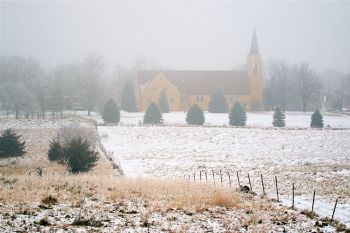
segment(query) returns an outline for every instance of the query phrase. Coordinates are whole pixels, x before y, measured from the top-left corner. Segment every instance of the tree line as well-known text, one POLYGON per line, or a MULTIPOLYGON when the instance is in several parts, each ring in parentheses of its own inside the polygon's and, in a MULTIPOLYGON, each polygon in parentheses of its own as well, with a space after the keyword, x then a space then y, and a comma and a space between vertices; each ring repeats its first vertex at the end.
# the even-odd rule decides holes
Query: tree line
POLYGON ((329 70, 321 74, 312 69, 308 63, 290 64, 284 60, 279 60, 268 65, 265 70, 264 91, 265 110, 271 110, 276 106, 280 106, 283 110, 296 111, 303 111, 303 112, 321 108, 322 106, 331 111, 341 111, 346 107, 350 107, 350 74, 345 74, 335 71, 329 70))
MULTIPOLYGON (((160 68, 149 65, 144 59, 137 61, 133 68, 127 69, 116 65, 112 74, 106 74, 106 67, 102 57, 93 54, 88 56, 81 62, 63 64, 49 69, 43 69, 35 59, 16 56, 0 56, 0 111, 8 116, 13 114, 16 118, 24 117, 28 118, 39 117, 44 119, 49 116, 61 117, 65 110, 85 110, 89 116, 92 111, 102 112, 105 104, 109 98, 113 99, 121 109, 130 112, 138 112, 137 104, 134 94, 136 70, 147 68, 160 68)), ((327 96, 326 105, 327 110, 341 110, 350 106, 350 75, 345 75, 335 71, 329 71, 321 75, 317 74, 307 63, 292 65, 282 60, 270 64, 265 70, 264 87, 264 102, 265 110, 273 110, 274 106, 279 106, 284 110, 308 111, 322 108, 324 96, 327 96)), ((217 88, 212 96, 209 106, 209 112, 228 112, 228 106, 221 100, 225 98, 223 91, 217 88)), ((158 102, 162 112, 170 112, 168 98, 165 92, 161 92, 158 102)))

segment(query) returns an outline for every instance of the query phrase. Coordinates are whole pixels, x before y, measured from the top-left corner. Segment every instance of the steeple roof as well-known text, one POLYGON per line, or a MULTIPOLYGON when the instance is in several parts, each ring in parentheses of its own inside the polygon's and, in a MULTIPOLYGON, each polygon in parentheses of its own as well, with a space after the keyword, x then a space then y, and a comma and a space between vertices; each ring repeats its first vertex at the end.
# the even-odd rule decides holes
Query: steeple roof
POLYGON ((251 43, 250 54, 259 54, 258 44, 256 32, 255 27, 254 30, 251 43))

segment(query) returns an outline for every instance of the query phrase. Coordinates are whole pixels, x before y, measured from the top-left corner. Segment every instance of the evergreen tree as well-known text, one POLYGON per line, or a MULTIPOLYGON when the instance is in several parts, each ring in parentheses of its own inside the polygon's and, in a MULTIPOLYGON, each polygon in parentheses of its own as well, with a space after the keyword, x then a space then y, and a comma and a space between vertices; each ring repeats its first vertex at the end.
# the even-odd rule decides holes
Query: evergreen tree
POLYGON ((285 125, 285 115, 284 111, 281 110, 279 106, 277 106, 274 108, 273 121, 273 126, 276 127, 284 127, 285 125))
POLYGON ((156 103, 152 102, 148 107, 145 113, 143 121, 144 124, 160 124, 163 122, 162 115, 158 106, 156 103))
POLYGON ((229 124, 232 126, 245 126, 247 118, 246 113, 240 103, 236 102, 231 110, 229 114, 229 124))
POLYGON ((163 89, 161 93, 160 94, 159 101, 158 99, 159 107, 162 113, 169 113, 170 110, 169 105, 168 98, 166 93, 164 89, 163 89))
POLYGON ((203 112, 201 108, 196 104, 192 106, 187 113, 186 120, 187 124, 192 125, 203 125, 205 121, 204 113, 203 112))
POLYGON ((0 158, 3 157, 10 157, 21 156, 25 154, 25 142, 20 140, 21 136, 16 134, 12 129, 7 129, 2 132, 2 133, 0 137, 0 158))
POLYGON ((50 145, 48 153, 48 157, 49 161, 56 161, 60 160, 62 155, 63 149, 60 143, 59 139, 54 139, 50 141, 50 145))
POLYGON ((131 81, 127 81, 122 92, 121 101, 121 109, 122 109, 128 112, 136 112, 138 111, 136 102, 134 94, 134 90, 133 85, 131 81))
POLYGON ((317 110, 312 114, 311 119, 311 127, 314 128, 323 128, 324 124, 323 121, 323 117, 321 113, 320 114, 319 110, 317 110))
POLYGON ((73 138, 64 148, 64 157, 68 166, 68 170, 73 173, 81 172, 85 172, 89 171, 95 166, 98 159, 98 152, 93 149, 90 148, 90 144, 87 140, 83 141, 81 137, 77 138, 73 138))
POLYGON ((102 117, 105 123, 109 124, 118 124, 120 120, 120 112, 118 107, 114 101, 114 100, 110 98, 106 103, 103 110, 102 115, 102 117))
POLYGON ((208 108, 208 111, 212 113, 227 113, 228 111, 224 93, 222 89, 221 88, 217 88, 212 95, 211 98, 208 108))

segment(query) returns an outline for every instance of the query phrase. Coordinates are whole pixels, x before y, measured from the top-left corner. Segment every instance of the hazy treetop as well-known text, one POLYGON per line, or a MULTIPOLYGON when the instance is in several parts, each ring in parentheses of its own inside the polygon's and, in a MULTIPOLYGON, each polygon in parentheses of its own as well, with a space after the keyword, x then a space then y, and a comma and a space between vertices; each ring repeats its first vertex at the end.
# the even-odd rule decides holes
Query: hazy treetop
POLYGON ((0 54, 31 56, 38 59, 44 66, 52 66, 62 63, 79 61, 92 51, 102 55, 109 65, 118 63, 130 67, 137 56, 143 56, 153 60, 160 65, 178 69, 229 69, 245 63, 254 27, 256 27, 260 51, 265 61, 284 58, 292 62, 306 61, 321 71, 331 68, 346 72, 350 72, 350 2, 251 2, 247 3, 241 2, 140 2, 83 2, 79 1, 69 2, 50 1, 20 2, 0 1, 1 26, 0 31, 0 54))

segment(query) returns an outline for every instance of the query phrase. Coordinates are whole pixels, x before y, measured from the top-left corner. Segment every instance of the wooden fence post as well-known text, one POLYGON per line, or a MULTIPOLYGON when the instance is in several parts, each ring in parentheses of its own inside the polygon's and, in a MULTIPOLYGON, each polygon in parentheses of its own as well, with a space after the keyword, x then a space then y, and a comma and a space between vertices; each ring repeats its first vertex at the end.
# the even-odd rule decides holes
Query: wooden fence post
POLYGON ((263 195, 265 195, 265 191, 263 179, 263 175, 261 173, 261 179, 263 192, 263 195))
POLYGON ((237 172, 237 176, 239 188, 241 187, 239 176, 238 170, 237 172))
POLYGON ((232 187, 231 183, 231 179, 229 171, 228 174, 230 189, 232 187))
POLYGON ((202 175, 202 171, 200 169, 200 183, 201 181, 202 175))
POLYGON ((314 189, 312 203, 312 207, 311 212, 315 211, 314 210, 315 194, 316 191, 314 189))
POLYGON ((338 198, 337 198, 335 203, 332 215, 331 222, 332 224, 333 221, 336 208, 338 200, 338 198))
POLYGON ((248 177, 250 188, 251 193, 252 191, 252 187, 250 177, 248 172, 248 177))
POLYGON ((215 178, 214 171, 212 169, 212 173, 214 185, 215 185, 215 178))
POLYGON ((223 186, 222 173, 221 169, 220 171, 220 176, 221 186, 223 186))
POLYGON ((294 182, 292 185, 292 208, 294 208, 294 190, 295 186, 294 188, 294 182))
POLYGON ((277 202, 279 202, 279 198, 278 185, 277 176, 275 176, 276 192, 277 194, 277 202))
POLYGON ((206 183, 208 181, 207 172, 208 171, 205 171, 206 183))

